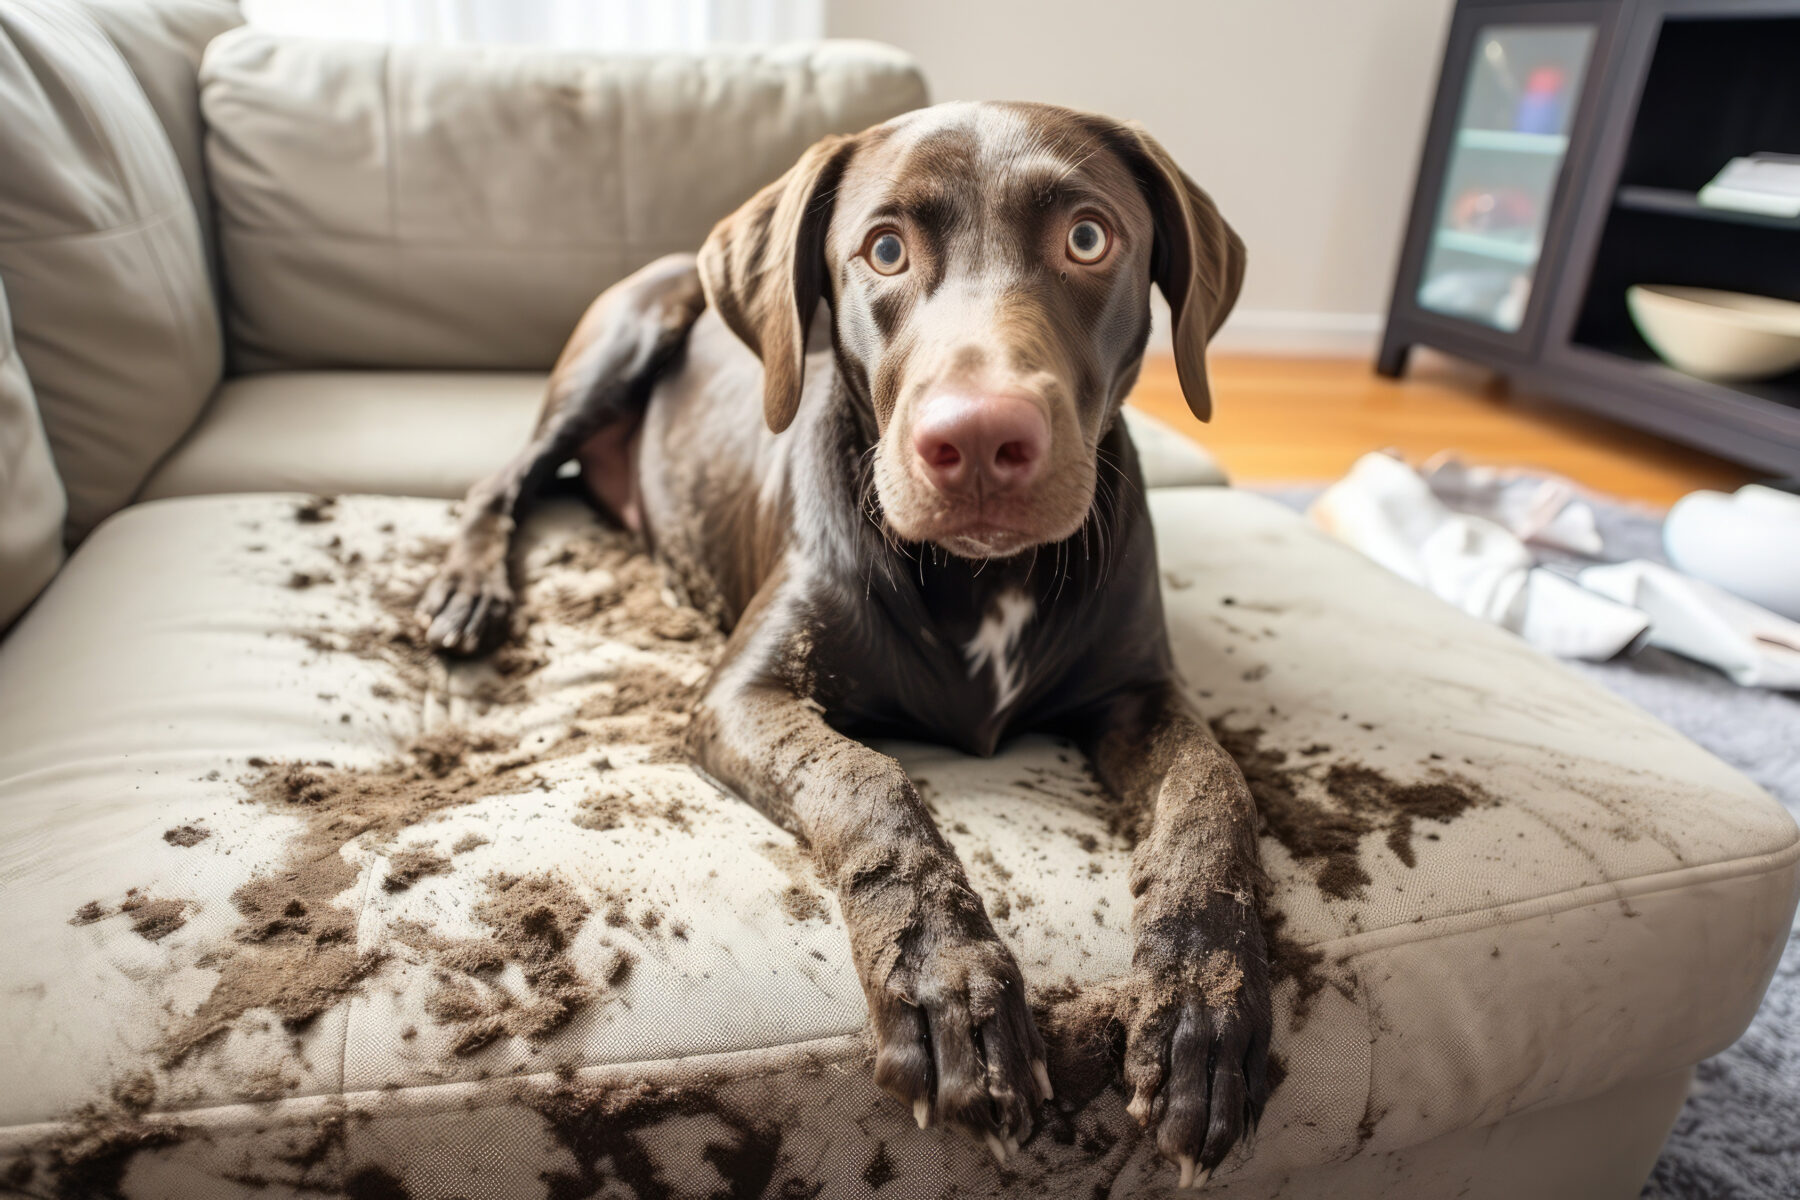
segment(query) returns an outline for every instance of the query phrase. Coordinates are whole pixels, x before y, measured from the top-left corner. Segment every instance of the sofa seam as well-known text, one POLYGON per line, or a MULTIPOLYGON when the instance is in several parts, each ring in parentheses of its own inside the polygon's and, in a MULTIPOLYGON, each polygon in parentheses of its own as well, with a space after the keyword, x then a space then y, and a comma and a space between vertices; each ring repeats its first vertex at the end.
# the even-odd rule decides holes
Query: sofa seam
POLYGON ((1509 901, 1496 906, 1466 910, 1419 922, 1393 925, 1344 937, 1306 944, 1304 948, 1332 953, 1339 962, 1374 951, 1395 949, 1444 936, 1455 936, 1455 931, 1444 931, 1442 927, 1521 909, 1516 919, 1490 920, 1486 928, 1502 928, 1545 916, 1555 916, 1603 903, 1642 899, 1681 889, 1696 883, 1732 882, 1791 871, 1800 860, 1800 835, 1780 849, 1760 853, 1752 859, 1729 859, 1619 880, 1602 881, 1567 891, 1509 901), (1409 931, 1406 936, 1393 936, 1401 930, 1409 931))

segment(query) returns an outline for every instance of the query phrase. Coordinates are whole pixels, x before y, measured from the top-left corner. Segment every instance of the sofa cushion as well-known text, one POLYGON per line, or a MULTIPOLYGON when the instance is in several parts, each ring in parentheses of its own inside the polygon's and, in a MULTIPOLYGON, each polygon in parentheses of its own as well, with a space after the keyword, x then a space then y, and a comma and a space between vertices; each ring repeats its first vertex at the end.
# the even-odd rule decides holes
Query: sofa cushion
POLYGON ((161 125, 126 63, 91 19, 80 8, 37 0, 15 0, 0 11, 0 180, 0 274, 11 301, 18 351, 31 375, 46 432, 68 496, 67 535, 74 540, 130 498, 153 465, 196 416, 220 376, 220 334, 198 228, 180 168, 161 125))
POLYGON ((472 483, 498 467, 527 443, 542 403, 545 374, 532 372, 295 371, 253 375, 227 380, 190 434, 155 471, 139 499, 220 493, 297 491, 460 498, 472 483))
MULTIPOLYGON (((834 910, 789 838, 680 762, 682 696, 711 663, 719 638, 667 599, 658 574, 576 505, 546 506, 525 531, 523 639, 492 661, 447 667, 421 652, 407 609, 452 522, 440 501, 217 496, 133 506, 97 532, 0 651, 0 1046, 0 1163, 27 1153, 46 1191, 103 1161, 134 1195, 223 1195, 246 1181, 365 1195, 383 1178, 416 1194, 587 1195, 614 1174, 706 1195, 722 1173, 784 1186, 877 1176, 905 1181, 904 1194, 1063 1194, 1168 1177, 1110 1089, 1066 1115, 999 1176, 981 1148, 941 1129, 919 1130, 868 1081, 863 1006, 834 910)), ((1273 1196, 1288 1175, 1361 1154, 1399 1154, 1549 1110, 1624 1112, 1635 1090, 1664 1121, 1685 1068, 1735 1039, 1756 1007, 1793 920, 1800 832, 1773 800, 1695 746, 1505 634, 1446 607, 1258 498, 1207 487, 1153 493, 1169 620, 1180 668, 1259 792, 1277 928, 1277 1050, 1287 1067, 1252 1155, 1227 1164, 1234 1195, 1273 1196)), ((986 761, 927 746, 893 746, 927 795, 1052 1018, 1129 963, 1127 850, 1080 759, 1060 743, 1028 737, 986 761)), ((1435 1166, 1427 1182, 1389 1195, 1454 1195, 1481 1166, 1474 1153, 1435 1166)), ((1082 1099, 1081 1080, 1058 1078, 1064 1102, 1082 1099)))
POLYGON ((161 123, 182 171, 210 264, 215 256, 211 207, 204 170, 203 131, 198 99, 198 71, 204 47, 218 34, 243 24, 244 18, 235 0, 81 0, 81 7, 92 16, 124 58, 161 123))
POLYGON ((67 503, 53 464, 28 377, 14 347, 5 289, 0 285, 0 635, 45 586, 63 562, 62 527, 67 503))
POLYGON ((201 73, 209 170, 219 213, 233 359, 240 368, 373 366, 547 369, 586 305, 606 286, 663 253, 697 250, 710 227, 827 133, 855 130, 925 103, 924 84, 909 58, 874 44, 835 42, 683 55, 625 56, 511 47, 383 46, 298 39, 245 28, 220 37, 208 50, 201 73))
MULTIPOLYGON (((473 482, 496 469, 527 442, 541 406, 546 376, 529 372, 296 371, 246 376, 226 381, 192 431, 155 471, 138 497, 146 500, 188 495, 278 491, 299 491, 460 498, 473 482)), ((1201 447, 1149 417, 1126 410, 1149 487, 1221 484, 1224 476, 1201 447)))

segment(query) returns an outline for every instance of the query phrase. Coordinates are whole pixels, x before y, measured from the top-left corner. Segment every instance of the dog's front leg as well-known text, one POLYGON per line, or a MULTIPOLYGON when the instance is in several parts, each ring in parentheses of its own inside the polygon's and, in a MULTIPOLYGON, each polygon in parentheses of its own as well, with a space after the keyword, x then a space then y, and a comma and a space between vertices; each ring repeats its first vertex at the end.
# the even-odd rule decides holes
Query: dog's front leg
POLYGON ((1026 1002, 1023 978, 1013 956, 998 936, 953 851, 940 835, 913 784, 896 761, 838 733, 823 720, 818 708, 778 681, 741 682, 729 661, 696 712, 689 745, 702 767, 808 844, 817 869, 837 894, 871 1016, 877 1083, 909 1106, 922 1128, 934 1117, 977 1134, 1001 1160, 1029 1133, 1035 1099, 1049 1090, 1043 1045, 1026 1002))
POLYGON ((1268 956, 1255 896, 1260 882, 1254 803, 1240 771, 1172 683, 1117 695, 1103 711, 1087 747, 1103 781, 1126 806, 1136 843, 1130 874, 1134 944, 1132 974, 1121 989, 1115 1014, 1125 1033, 1124 1077, 1132 1115, 1145 1127, 1155 1126, 1158 1150, 1180 1167, 1182 1187, 1203 1180, 1259 1118, 1269 1090, 1267 1067, 1271 1024, 1268 956))

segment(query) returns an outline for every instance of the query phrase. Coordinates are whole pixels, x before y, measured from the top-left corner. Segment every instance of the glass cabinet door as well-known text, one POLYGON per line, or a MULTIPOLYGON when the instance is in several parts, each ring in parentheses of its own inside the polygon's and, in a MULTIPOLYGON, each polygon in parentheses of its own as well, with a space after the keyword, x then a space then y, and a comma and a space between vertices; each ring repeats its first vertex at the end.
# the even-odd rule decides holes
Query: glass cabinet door
POLYGON ((1596 33, 1593 24, 1493 24, 1476 30, 1458 118, 1446 163, 1438 211, 1416 299, 1422 308, 1513 333, 1524 321, 1540 250, 1596 33))

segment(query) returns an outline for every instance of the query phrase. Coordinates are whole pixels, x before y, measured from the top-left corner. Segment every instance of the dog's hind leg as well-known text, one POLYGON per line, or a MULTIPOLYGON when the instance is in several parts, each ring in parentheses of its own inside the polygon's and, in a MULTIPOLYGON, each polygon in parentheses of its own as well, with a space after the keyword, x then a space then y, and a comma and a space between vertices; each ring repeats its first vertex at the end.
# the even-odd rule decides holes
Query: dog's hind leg
MULTIPOLYGON (((642 414, 656 379, 683 348, 688 331, 706 305, 693 255, 670 255, 655 261, 602 293, 588 309, 562 352, 548 382, 544 404, 530 443, 495 473, 474 484, 465 497, 459 530, 439 571, 417 607, 430 646, 449 653, 470 655, 492 644, 506 629, 514 601, 507 568, 508 552, 517 520, 542 486, 591 439, 616 425, 621 445, 642 414)), ((602 498, 624 520, 614 495, 629 497, 630 480, 623 493, 604 488, 602 498)))

